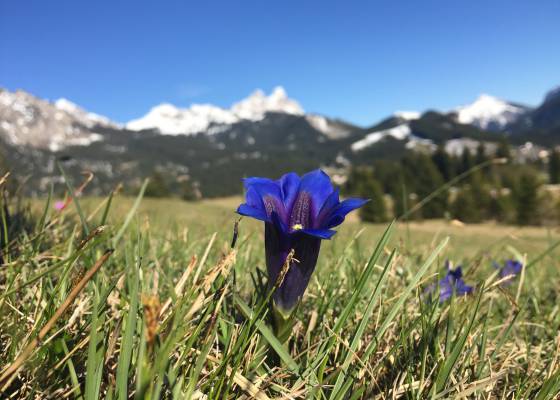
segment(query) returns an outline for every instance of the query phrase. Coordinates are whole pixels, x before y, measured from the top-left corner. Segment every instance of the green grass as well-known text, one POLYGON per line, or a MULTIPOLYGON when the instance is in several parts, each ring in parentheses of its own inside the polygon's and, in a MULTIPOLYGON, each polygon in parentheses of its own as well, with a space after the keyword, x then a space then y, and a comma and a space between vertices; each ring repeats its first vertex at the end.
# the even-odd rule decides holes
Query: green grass
POLYGON ((255 221, 241 220, 236 250, 229 249, 238 198, 191 203, 175 200, 133 199, 116 196, 113 200, 85 197, 59 215, 46 200, 33 200, 34 228, 8 238, 3 244, 6 265, 0 266, 0 392, 0 398, 155 399, 311 398, 316 399, 443 399, 447 398, 506 399, 553 399, 560 389, 560 319, 558 292, 560 253, 558 230, 481 225, 458 227, 444 221, 389 225, 363 225, 354 217, 346 221, 332 241, 324 243, 316 272, 299 308, 288 338, 278 338, 271 327, 266 294, 256 295, 264 286, 263 226, 255 221), (478 287, 474 295, 440 304, 428 303, 420 299, 424 288, 435 280, 446 258, 464 265, 465 281, 478 287), (511 286, 498 286, 491 261, 520 256, 531 265, 511 286), (115 249, 105 262, 98 262, 109 248, 115 249), (100 270, 89 279, 88 272, 96 263, 100 270), (82 281, 84 289, 75 294, 82 281))

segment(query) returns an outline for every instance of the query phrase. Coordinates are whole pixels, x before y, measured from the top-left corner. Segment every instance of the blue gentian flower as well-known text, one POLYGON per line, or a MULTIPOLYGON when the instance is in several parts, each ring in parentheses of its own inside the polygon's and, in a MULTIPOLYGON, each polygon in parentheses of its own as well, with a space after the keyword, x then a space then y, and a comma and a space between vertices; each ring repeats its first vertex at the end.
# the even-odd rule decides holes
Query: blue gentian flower
POLYGON ((520 274, 523 268, 523 264, 519 261, 511 259, 506 260, 503 266, 495 262, 493 264, 495 268, 499 271, 498 276, 499 274, 500 279, 505 279, 504 284, 511 283, 514 277, 520 274))
POLYGON ((426 289, 425 293, 431 297, 439 284, 439 299, 440 303, 444 302, 451 297, 454 293, 458 296, 464 296, 473 292, 474 288, 466 284, 462 278, 462 267, 458 266, 453 270, 449 261, 446 261, 445 265, 447 270, 446 276, 440 280, 438 285, 434 284, 431 285, 426 289))
POLYGON ((299 177, 296 173, 287 173, 277 180, 253 177, 245 179, 246 201, 238 207, 237 213, 257 219, 265 222, 265 254, 270 288, 275 283, 289 252, 293 249, 295 253, 293 261, 282 283, 273 294, 274 305, 284 314, 290 314, 304 293, 316 265, 322 240, 331 238, 336 232, 332 229, 342 223, 348 213, 364 205, 368 200, 353 198, 342 201, 339 200, 339 190, 334 188, 328 175, 319 169, 299 177))

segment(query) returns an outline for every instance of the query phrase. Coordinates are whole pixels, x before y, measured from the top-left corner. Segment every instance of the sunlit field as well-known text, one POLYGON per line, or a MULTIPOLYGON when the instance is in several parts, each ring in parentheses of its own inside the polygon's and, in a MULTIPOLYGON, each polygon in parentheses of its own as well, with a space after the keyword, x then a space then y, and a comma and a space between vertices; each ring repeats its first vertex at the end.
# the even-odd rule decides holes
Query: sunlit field
POLYGON ((239 221, 235 246, 231 248, 240 197, 196 202, 116 196, 112 198, 82 198, 57 212, 53 199, 31 200, 21 229, 13 224, 3 246, 4 265, 0 266, 0 394, 1 398, 148 399, 295 399, 437 399, 458 398, 491 399, 554 399, 560 389, 560 321, 559 304, 560 230, 549 228, 523 228, 486 224, 461 226, 445 220, 375 225, 363 224, 352 214, 331 241, 323 241, 320 258, 310 284, 296 312, 293 328, 283 338, 275 334, 269 313, 262 223, 244 218, 239 221), (471 295, 431 302, 425 290, 445 275, 445 260, 463 267, 463 280, 475 288, 471 295), (517 259, 525 265, 520 275, 507 282, 499 278, 493 262, 503 264, 506 259, 517 259))

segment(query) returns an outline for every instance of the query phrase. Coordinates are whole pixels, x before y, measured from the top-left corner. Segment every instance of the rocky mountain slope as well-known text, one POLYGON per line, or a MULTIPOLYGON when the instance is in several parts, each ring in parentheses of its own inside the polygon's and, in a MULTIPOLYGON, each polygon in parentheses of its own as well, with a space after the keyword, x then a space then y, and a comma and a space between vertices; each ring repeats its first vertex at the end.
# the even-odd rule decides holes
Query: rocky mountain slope
POLYGON ((364 128, 316 114, 309 114, 281 88, 277 88, 268 96, 259 90, 227 109, 209 105, 193 105, 187 109, 165 104, 154 107, 144 116, 121 126, 101 116, 91 113, 64 99, 51 102, 22 91, 0 90, 0 159, 20 175, 30 177, 34 192, 46 191, 51 182, 61 180, 55 161, 63 159, 67 170, 78 180, 81 170, 89 170, 95 173, 98 191, 106 191, 121 181, 131 188, 139 186, 143 178, 158 172, 177 193, 186 185, 196 185, 205 196, 219 196, 240 192, 240 177, 265 173, 271 176, 279 175, 287 170, 303 171, 318 167, 344 168, 351 164, 367 163, 376 158, 398 158, 410 150, 431 152, 440 144, 454 154, 483 141, 491 146, 507 134, 512 143, 522 146, 529 140, 535 143, 533 154, 540 154, 541 145, 550 146, 560 144, 560 90, 552 91, 540 106, 533 108, 521 106, 484 95, 468 106, 462 106, 448 112, 400 112, 368 128, 364 128))
POLYGON ((99 126, 117 128, 118 126, 104 117, 87 112, 76 105, 65 99, 60 99, 55 102, 50 102, 36 97, 26 92, 19 90, 14 93, 0 89, 0 126, 3 139, 13 146, 27 146, 47 150, 56 151, 68 146, 81 145, 88 145, 103 138, 94 129, 99 126))

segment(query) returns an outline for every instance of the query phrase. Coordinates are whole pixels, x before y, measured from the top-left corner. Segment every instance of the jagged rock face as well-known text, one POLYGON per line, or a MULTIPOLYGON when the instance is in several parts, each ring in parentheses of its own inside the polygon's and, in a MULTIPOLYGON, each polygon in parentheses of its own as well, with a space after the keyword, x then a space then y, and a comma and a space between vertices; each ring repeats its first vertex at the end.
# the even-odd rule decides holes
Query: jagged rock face
POLYGON ((20 90, 13 92, 0 89, 0 134, 5 141, 14 146, 24 146, 55 151, 67 146, 80 145, 85 146, 102 139, 102 136, 95 132, 95 126, 116 126, 105 118, 87 112, 66 100, 62 99, 54 103, 38 98, 26 92, 20 90))

